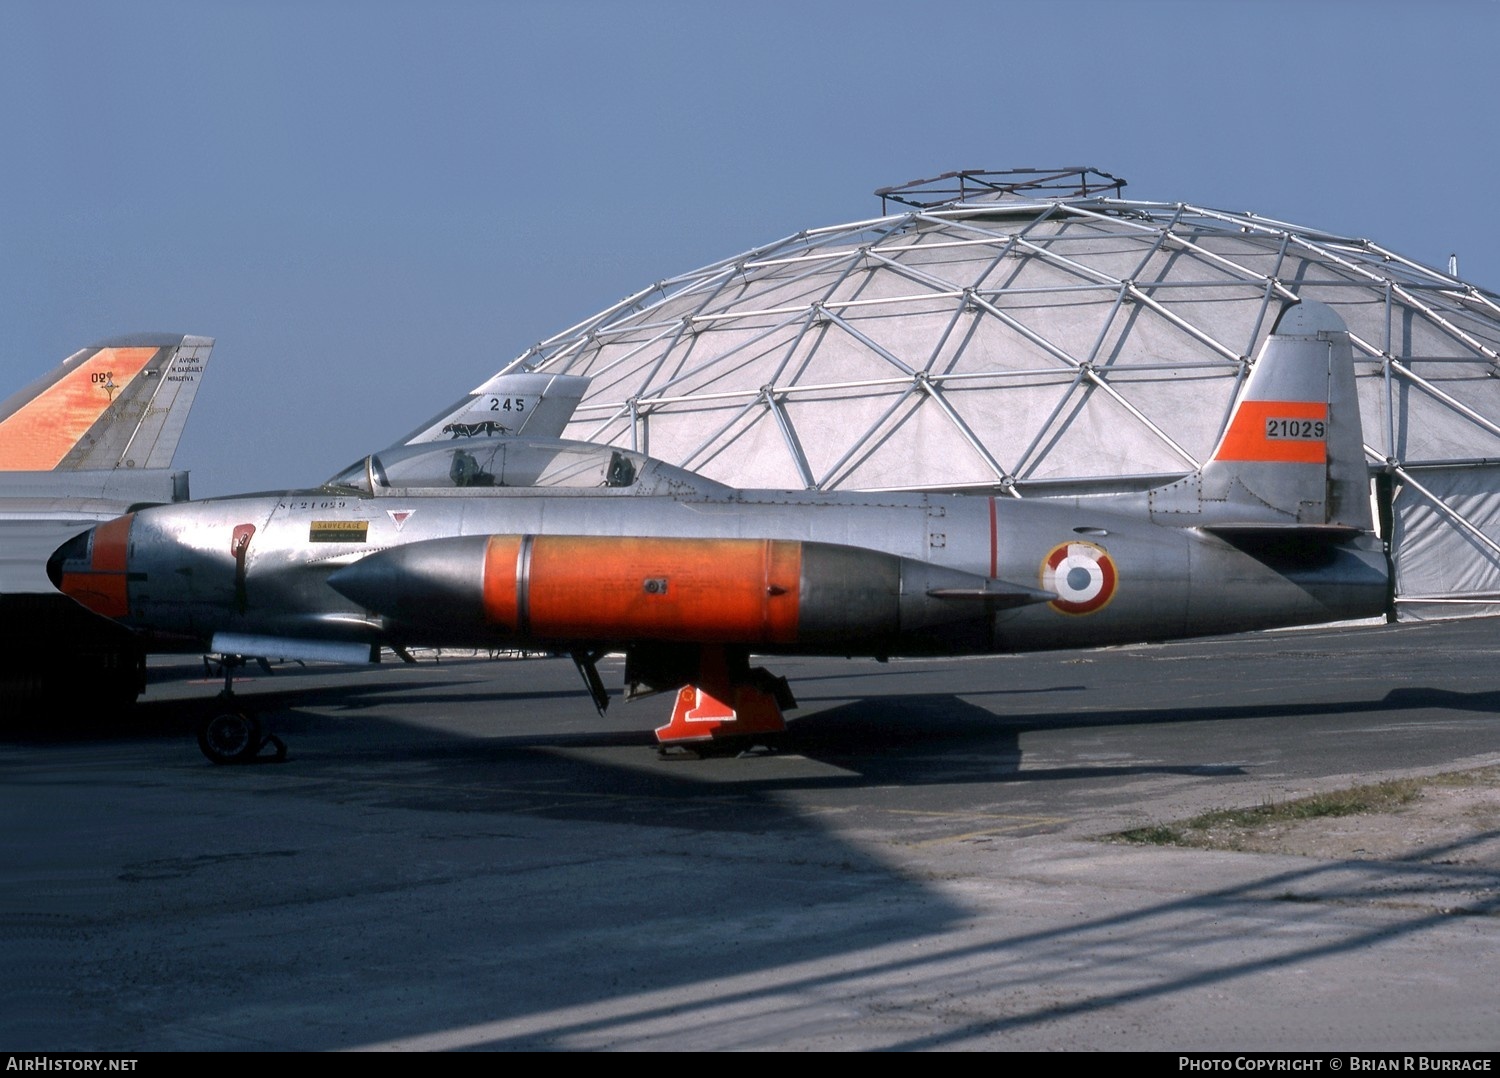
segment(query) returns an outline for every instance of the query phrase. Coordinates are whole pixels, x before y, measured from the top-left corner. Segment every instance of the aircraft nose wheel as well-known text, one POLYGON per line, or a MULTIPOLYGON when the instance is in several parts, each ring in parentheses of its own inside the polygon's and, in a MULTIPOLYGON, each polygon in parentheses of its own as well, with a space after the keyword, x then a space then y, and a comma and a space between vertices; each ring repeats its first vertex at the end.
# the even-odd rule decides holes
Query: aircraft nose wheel
POLYGON ((209 715, 199 724, 197 738, 200 749, 208 760, 216 764, 230 764, 247 763, 261 759, 279 762, 286 758, 286 746, 276 735, 263 735, 259 720, 239 710, 226 710, 209 715), (272 756, 262 757, 262 751, 269 746, 275 751, 272 756))

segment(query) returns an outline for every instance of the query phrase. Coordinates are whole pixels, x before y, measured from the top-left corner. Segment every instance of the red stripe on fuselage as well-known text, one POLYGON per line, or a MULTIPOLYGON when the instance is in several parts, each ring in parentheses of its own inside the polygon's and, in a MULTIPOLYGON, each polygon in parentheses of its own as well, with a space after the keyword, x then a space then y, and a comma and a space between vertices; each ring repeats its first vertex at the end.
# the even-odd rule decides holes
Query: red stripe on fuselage
POLYGON ((990 556, 989 575, 991 579, 998 578, 998 525, 996 500, 992 495, 989 499, 989 522, 990 556))

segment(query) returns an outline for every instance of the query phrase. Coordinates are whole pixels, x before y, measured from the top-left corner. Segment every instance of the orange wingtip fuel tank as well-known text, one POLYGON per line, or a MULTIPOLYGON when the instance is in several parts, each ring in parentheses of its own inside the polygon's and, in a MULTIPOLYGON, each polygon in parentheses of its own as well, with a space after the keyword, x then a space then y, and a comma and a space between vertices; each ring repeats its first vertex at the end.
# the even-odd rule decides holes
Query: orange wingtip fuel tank
POLYGON ((127 589, 127 557, 129 533, 134 520, 133 513, 97 526, 90 534, 89 567, 86 571, 64 572, 58 585, 61 591, 95 613, 112 618, 125 617, 129 612, 127 589))
POLYGON ((610 538, 589 536, 492 536, 487 543, 483 581, 484 618, 504 633, 525 637, 577 639, 625 634, 629 638, 710 642, 791 643, 797 636, 803 544, 792 541, 732 539, 610 538))
POLYGON ((431 540, 380 551, 331 574, 327 582, 339 592, 397 625, 444 628, 458 638, 481 627, 499 638, 538 641, 648 641, 792 646, 853 640, 891 640, 904 633, 984 619, 983 606, 935 597, 944 589, 984 589, 982 577, 878 551, 795 540, 649 537, 494 535, 431 540))

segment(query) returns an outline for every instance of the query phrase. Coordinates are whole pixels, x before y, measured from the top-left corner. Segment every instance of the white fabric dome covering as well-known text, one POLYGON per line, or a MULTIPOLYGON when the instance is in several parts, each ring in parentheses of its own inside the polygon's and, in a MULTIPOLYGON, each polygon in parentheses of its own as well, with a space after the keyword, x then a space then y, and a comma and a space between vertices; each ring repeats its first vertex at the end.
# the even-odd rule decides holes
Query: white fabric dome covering
POLYGON ((881 191, 885 217, 808 230, 657 284, 533 347, 509 368, 591 376, 592 384, 564 435, 629 447, 739 487, 996 491, 1015 496, 1148 486, 1195 468, 1213 448, 1245 371, 1285 306, 1303 296, 1330 305, 1353 336, 1372 486, 1395 547, 1398 612, 1407 617, 1500 612, 1500 297, 1363 240, 1245 213, 1123 198, 1124 182, 1092 168, 956 173, 881 191))

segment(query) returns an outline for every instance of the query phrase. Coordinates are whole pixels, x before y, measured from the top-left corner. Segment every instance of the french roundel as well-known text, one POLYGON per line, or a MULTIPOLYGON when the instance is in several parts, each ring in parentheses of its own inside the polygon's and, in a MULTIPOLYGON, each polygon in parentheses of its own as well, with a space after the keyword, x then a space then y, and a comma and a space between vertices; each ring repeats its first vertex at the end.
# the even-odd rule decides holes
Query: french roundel
POLYGON ((1056 593, 1058 598, 1049 603, 1052 608, 1065 614, 1084 615, 1098 611, 1108 604, 1115 594, 1118 576, 1114 562, 1103 548, 1087 542, 1069 542, 1057 546, 1050 551, 1042 565, 1040 584, 1042 589, 1056 593))

